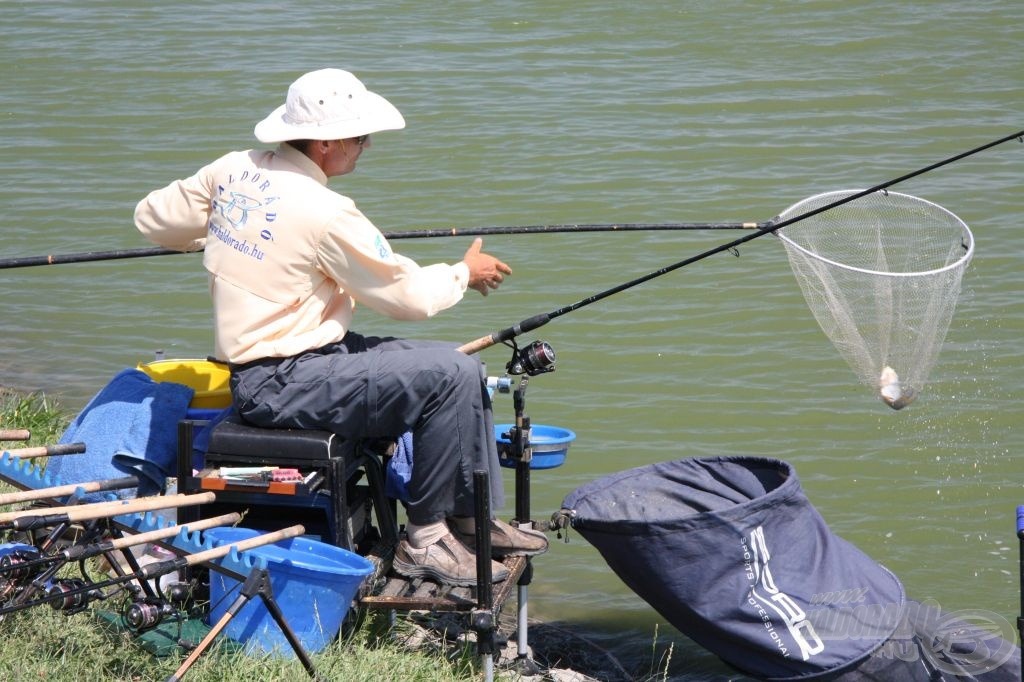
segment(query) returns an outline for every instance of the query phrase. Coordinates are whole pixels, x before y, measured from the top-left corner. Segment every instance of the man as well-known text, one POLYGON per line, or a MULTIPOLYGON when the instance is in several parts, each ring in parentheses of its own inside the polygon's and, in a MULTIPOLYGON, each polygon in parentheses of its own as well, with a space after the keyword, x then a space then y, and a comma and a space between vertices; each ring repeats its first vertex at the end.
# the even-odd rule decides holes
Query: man
MULTIPOLYGON (((507 264, 481 251, 482 241, 475 240, 460 263, 422 266, 392 251, 386 239, 349 199, 326 188, 328 178, 351 172, 375 132, 404 128, 404 119, 397 109, 346 70, 324 69, 304 74, 290 86, 285 103, 256 125, 255 135, 263 143, 279 143, 275 150, 230 152, 190 176, 151 193, 136 206, 136 226, 151 242, 180 251, 203 248, 214 312, 216 355, 230 364, 234 405, 242 418, 261 427, 323 429, 351 438, 394 438, 411 430, 415 456, 407 504, 407 532, 395 552, 394 569, 407 576, 423 576, 454 585, 476 584, 475 558, 466 545, 474 535, 472 471, 483 468, 491 473, 493 505, 500 506, 503 497, 489 402, 479 361, 444 343, 362 336, 350 330, 357 303, 396 319, 424 319, 456 304, 470 287, 485 295, 512 272, 507 264)), ((495 555, 539 554, 548 548, 544 534, 491 520, 491 534, 495 555)), ((491 569, 496 582, 508 577, 503 565, 494 562, 491 569)))

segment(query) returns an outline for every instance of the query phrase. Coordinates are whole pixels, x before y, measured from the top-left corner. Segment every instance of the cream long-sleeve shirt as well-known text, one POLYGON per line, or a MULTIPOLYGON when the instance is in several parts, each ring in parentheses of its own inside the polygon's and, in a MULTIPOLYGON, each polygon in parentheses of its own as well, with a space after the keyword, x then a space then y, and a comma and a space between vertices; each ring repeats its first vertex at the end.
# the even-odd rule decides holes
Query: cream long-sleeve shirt
POLYGON ((152 192, 136 206, 135 223, 142 234, 156 245, 189 252, 203 248, 214 312, 216 357, 236 364, 268 357, 287 357, 340 340, 350 328, 356 301, 395 319, 424 319, 459 302, 466 290, 470 273, 465 263, 420 266, 410 259, 393 252, 386 238, 356 207, 352 200, 327 188, 325 173, 302 153, 284 143, 273 151, 231 152, 201 169, 194 175, 152 192))

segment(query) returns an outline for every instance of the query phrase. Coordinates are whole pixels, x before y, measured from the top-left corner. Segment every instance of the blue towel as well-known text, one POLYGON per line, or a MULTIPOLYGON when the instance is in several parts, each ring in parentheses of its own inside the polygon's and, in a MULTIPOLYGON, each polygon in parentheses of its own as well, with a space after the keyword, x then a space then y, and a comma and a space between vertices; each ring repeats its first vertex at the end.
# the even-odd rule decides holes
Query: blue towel
POLYGON ((411 432, 407 432, 397 440, 395 453, 388 462, 385 481, 385 492, 388 497, 406 502, 409 498, 407 486, 412 474, 413 460, 413 445, 411 432))
POLYGON ((135 369, 125 369, 116 375, 83 409, 60 438, 59 443, 84 442, 86 453, 52 458, 47 465, 47 471, 60 485, 120 477, 126 474, 137 476, 140 482, 137 493, 141 496, 163 491, 166 485, 166 478, 174 473, 177 453, 177 422, 184 418, 194 392, 191 387, 171 382, 155 382, 143 372, 135 369))
POLYGON ((192 468, 197 471, 204 467, 205 459, 213 429, 228 417, 234 413, 234 407, 228 407, 219 411, 213 410, 207 410, 201 417, 195 413, 199 410, 189 410, 188 417, 194 419, 201 419, 207 422, 198 428, 193 437, 192 468))

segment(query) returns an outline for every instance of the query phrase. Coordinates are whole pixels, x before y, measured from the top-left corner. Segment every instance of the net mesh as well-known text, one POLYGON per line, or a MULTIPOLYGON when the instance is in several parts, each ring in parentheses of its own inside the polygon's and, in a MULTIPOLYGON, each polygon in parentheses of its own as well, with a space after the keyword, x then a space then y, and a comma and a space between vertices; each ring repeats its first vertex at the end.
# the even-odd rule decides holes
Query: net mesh
MULTIPOLYGON (((935 363, 955 309, 963 273, 973 255, 974 239, 967 225, 948 210, 920 198, 892 192, 876 192, 783 227, 775 232, 786 248, 789 262, 810 308, 821 327, 864 385, 870 386, 888 406, 901 410, 920 393, 935 363)), ((777 218, 778 222, 810 212, 862 191, 846 190, 815 195, 790 207, 777 218)))

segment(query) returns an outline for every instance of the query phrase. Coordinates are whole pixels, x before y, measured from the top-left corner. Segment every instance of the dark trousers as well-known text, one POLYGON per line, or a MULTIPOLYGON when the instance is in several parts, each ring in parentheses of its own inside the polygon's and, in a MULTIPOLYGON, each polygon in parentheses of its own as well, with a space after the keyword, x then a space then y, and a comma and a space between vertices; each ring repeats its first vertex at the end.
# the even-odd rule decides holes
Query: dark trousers
POLYGON ((473 470, 482 469, 490 473, 492 509, 502 506, 503 498, 490 399, 479 359, 460 352, 450 343, 363 336, 349 332, 342 341, 289 358, 270 358, 232 367, 231 387, 236 409, 249 423, 268 428, 324 429, 351 440, 396 438, 409 431, 413 433, 413 468, 407 510, 409 522, 422 526, 452 515, 473 516, 473 470))

